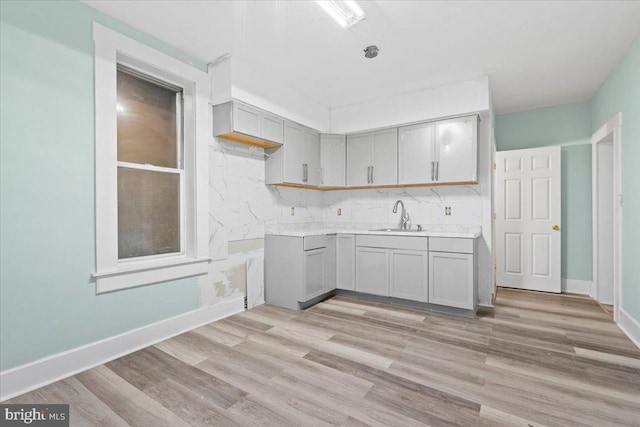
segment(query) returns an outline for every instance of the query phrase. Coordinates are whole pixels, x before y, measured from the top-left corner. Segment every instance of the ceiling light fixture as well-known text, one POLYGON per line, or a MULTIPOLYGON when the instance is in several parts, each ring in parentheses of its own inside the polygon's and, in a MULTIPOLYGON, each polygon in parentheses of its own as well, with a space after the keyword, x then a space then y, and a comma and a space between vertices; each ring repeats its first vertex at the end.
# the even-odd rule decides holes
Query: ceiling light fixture
POLYGON ((348 28, 365 18, 365 14, 362 8, 353 0, 316 0, 316 3, 343 28, 348 28))
POLYGON ((371 58, 375 58, 378 54, 379 53, 379 49, 377 46, 373 45, 372 45, 370 46, 369 46, 364 49, 365 55, 365 57, 371 59, 371 58))

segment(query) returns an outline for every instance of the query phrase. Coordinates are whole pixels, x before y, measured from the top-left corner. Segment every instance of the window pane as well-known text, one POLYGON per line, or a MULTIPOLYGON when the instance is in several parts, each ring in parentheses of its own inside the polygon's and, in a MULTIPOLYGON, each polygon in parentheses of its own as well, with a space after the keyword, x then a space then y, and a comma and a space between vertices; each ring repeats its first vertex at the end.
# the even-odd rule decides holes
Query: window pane
POLYGON ((133 169, 118 167, 118 254, 120 259, 168 253, 180 252, 180 178, 178 174, 133 169))
POLYGON ((117 143, 118 161, 146 164, 180 169, 178 152, 179 144, 177 119, 181 116, 181 112, 176 113, 176 90, 168 88, 122 71, 117 70, 117 143))

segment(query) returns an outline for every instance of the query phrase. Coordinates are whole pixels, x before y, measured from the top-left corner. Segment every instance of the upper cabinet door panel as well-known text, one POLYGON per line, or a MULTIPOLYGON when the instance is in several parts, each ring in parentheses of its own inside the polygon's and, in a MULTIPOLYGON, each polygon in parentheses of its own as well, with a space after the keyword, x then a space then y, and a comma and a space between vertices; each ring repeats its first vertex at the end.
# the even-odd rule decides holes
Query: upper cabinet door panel
POLYGON ((291 122, 285 122, 284 129, 284 146, 280 149, 284 149, 284 163, 283 168, 284 178, 284 182, 298 184, 304 184, 303 179, 305 175, 303 165, 303 156, 305 141, 304 130, 301 126, 291 122))
POLYGON ((371 149, 372 133, 366 133, 362 134, 347 135, 347 185, 352 187, 357 186, 366 186, 370 185, 371 149))
POLYGON ((320 138, 321 164, 320 165, 320 186, 329 187, 342 187, 346 186, 346 137, 343 135, 335 135, 323 134, 320 138))
POLYGON ((436 122, 436 154, 438 162, 436 169, 436 181, 442 183, 471 182, 477 182, 477 143, 478 133, 477 116, 472 116, 436 122))
POLYGON ((261 117, 262 133, 261 135, 264 139, 282 144, 284 140, 284 121, 282 118, 266 113, 262 113, 261 117))
POLYGON ((234 118, 233 123, 234 131, 257 137, 261 137, 261 115, 259 110, 249 106, 234 101, 233 108, 233 112, 234 118))
POLYGON ((319 133, 316 132, 309 129, 305 129, 304 136, 304 141, 303 162, 306 166, 307 172, 307 176, 305 184, 313 186, 318 186, 320 181, 320 152, 319 133))
POLYGON ((374 132, 372 138, 372 161, 371 184, 375 186, 384 185, 396 185, 398 181, 397 171, 398 129, 396 128, 374 132))
POLYGON ((429 183, 434 181, 433 173, 434 169, 435 135, 435 123, 426 123, 399 128, 398 153, 398 166, 399 184, 416 184, 429 183))

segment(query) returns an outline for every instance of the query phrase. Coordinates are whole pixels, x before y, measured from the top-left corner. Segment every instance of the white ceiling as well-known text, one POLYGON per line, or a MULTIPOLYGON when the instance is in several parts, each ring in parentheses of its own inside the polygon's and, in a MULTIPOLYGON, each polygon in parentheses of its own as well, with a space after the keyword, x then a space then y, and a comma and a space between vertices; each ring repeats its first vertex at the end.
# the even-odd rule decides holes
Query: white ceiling
POLYGON ((467 1, 359 1, 367 16, 365 20, 348 29, 341 28, 312 1, 125 1, 85 0, 86 3, 155 37, 203 62, 209 62, 228 52, 258 69, 267 69, 280 76, 282 82, 329 108, 353 104, 489 75, 496 112, 503 113, 589 100, 640 32, 640 2, 594 1, 467 1), (369 44, 377 44, 382 52, 375 60, 365 59, 362 50, 369 44))

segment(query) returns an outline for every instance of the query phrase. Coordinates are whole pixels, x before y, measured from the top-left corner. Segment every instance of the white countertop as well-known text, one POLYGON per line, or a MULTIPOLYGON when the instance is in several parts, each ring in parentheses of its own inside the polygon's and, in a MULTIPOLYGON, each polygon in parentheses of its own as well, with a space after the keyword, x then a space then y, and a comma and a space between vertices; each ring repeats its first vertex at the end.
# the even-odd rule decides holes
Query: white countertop
POLYGON ((268 230, 265 234, 299 237, 334 234, 384 235, 405 236, 432 237, 469 238, 477 238, 481 236, 482 232, 480 226, 474 225, 469 226, 465 225, 448 225, 444 226, 425 226, 422 231, 416 231, 415 227, 412 231, 390 231, 343 228, 321 228, 299 229, 282 229, 268 230))

